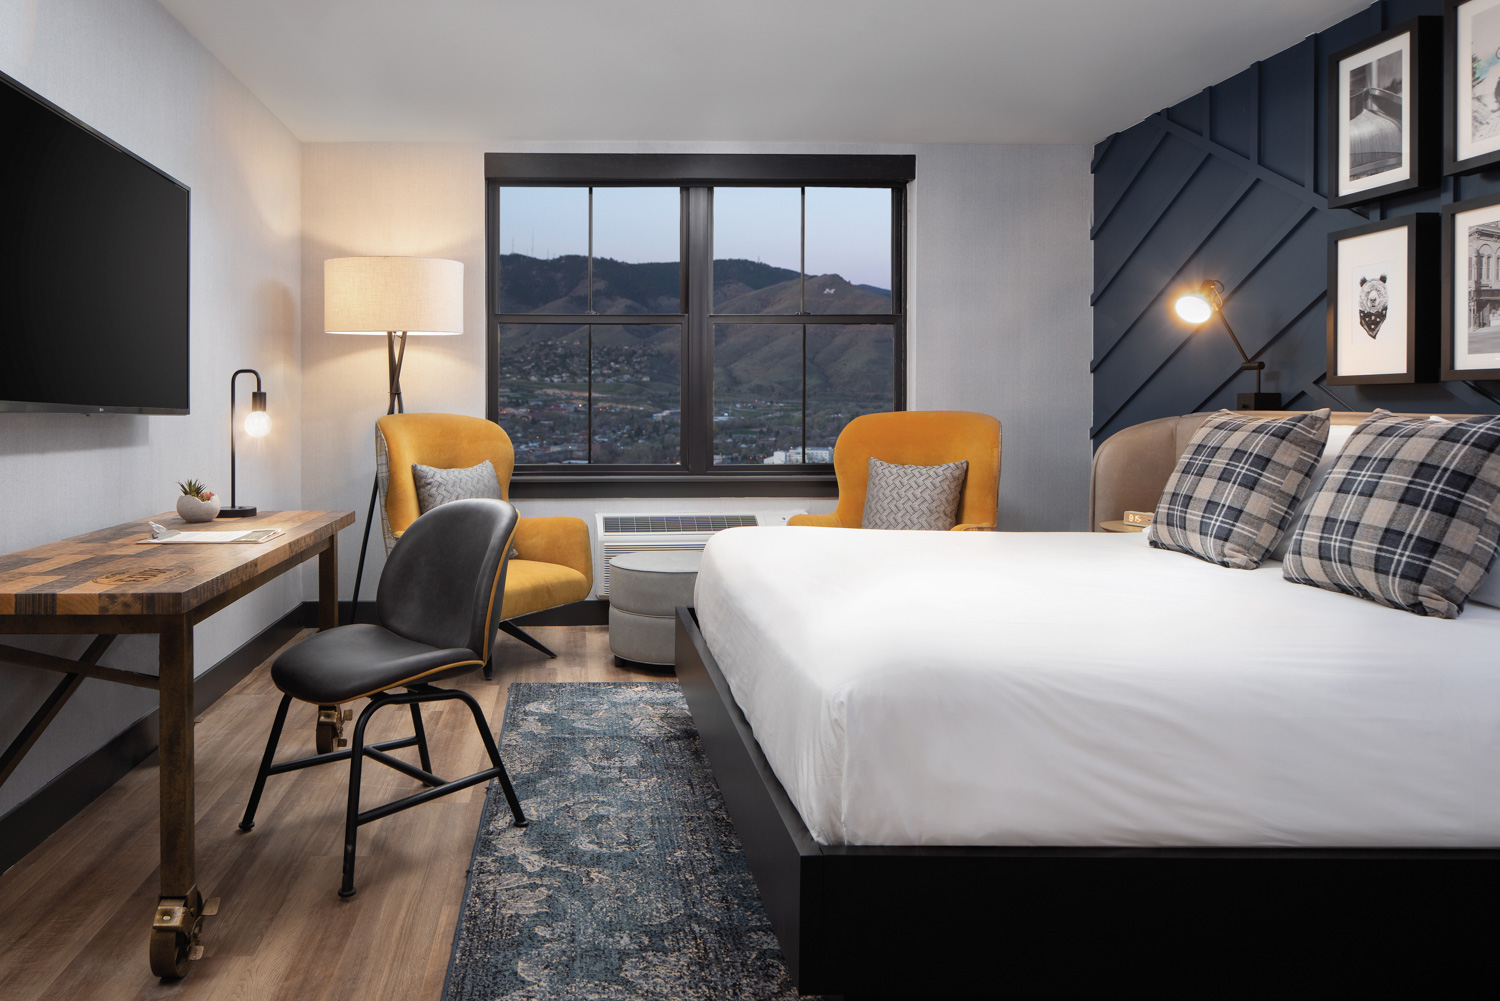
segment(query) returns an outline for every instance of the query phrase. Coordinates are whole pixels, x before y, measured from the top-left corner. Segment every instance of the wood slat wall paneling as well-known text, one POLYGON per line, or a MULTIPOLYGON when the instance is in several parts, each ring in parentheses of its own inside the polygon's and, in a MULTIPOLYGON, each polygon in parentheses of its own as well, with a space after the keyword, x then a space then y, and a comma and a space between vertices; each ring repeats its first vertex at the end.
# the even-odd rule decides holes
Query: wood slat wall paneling
MULTIPOLYGON (((1438 208, 1459 199, 1500 192, 1500 168, 1442 181, 1442 185, 1332 211, 1326 201, 1327 56, 1414 16, 1443 14, 1443 0, 1385 0, 1099 143, 1094 150, 1094 309, 1094 414, 1091 434, 1096 444, 1124 426, 1167 415, 1234 405, 1234 394, 1252 389, 1254 374, 1238 372, 1239 358, 1219 323, 1212 321, 1195 334, 1170 315, 1170 302, 1180 287, 1213 276, 1227 284, 1226 312, 1249 353, 1266 361, 1265 389, 1280 392, 1287 407, 1448 412, 1500 412, 1500 384, 1445 382, 1398 386, 1325 386, 1326 235, 1367 221, 1438 208)), ((1435 338, 1440 318, 1425 318, 1435 338)))

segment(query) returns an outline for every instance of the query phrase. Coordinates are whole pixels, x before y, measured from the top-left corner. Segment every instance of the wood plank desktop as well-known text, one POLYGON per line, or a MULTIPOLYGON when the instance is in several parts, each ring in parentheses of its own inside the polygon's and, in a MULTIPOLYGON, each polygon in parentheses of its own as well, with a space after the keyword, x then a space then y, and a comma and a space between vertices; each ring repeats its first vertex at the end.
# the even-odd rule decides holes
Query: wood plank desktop
POLYGON ((181 519, 165 513, 0 557, 0 634, 97 634, 80 661, 0 645, 0 660, 61 672, 65 677, 0 758, 1 783, 86 677, 159 690, 161 891, 155 914, 150 952, 151 968, 160 977, 182 976, 198 953, 198 934, 206 908, 195 878, 193 768, 193 625, 310 558, 319 558, 319 627, 337 626, 337 532, 355 521, 353 511, 270 511, 234 522, 234 529, 279 528, 284 534, 263 543, 154 546, 137 543, 150 535, 149 520, 177 528, 181 519), (115 635, 159 633, 159 675, 155 676, 104 667, 97 663, 115 635))

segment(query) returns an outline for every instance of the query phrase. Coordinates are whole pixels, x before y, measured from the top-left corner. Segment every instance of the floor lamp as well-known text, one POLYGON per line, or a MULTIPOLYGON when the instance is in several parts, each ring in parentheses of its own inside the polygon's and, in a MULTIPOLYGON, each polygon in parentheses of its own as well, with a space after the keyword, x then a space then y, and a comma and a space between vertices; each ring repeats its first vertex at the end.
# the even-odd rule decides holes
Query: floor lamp
MULTIPOLYGON (((409 257, 351 257, 325 260, 325 332, 338 334, 383 335, 387 340, 388 384, 388 414, 404 413, 400 379, 408 337, 415 335, 457 335, 463 332, 463 263, 451 260, 409 257)), ((378 472, 373 484, 355 580, 350 621, 357 621, 360 588, 378 492, 378 472)))

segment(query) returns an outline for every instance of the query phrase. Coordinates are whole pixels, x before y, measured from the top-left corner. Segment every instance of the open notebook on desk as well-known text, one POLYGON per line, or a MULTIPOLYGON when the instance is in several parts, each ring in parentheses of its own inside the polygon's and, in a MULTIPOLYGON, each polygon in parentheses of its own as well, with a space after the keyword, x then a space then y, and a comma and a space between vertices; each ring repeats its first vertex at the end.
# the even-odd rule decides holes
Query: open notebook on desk
POLYGON ((153 537, 138 540, 138 544, 216 543, 229 544, 263 543, 284 533, 278 529, 265 529, 245 531, 181 531, 168 529, 153 537))

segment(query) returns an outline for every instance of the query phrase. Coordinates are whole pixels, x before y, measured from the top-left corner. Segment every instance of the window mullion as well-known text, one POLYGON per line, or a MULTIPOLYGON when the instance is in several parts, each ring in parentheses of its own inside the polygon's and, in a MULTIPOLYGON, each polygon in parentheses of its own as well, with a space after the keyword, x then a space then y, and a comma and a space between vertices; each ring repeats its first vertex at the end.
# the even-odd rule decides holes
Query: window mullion
POLYGON ((593 418, 594 414, 593 401, 593 376, 594 372, 593 349, 593 325, 588 323, 587 328, 586 356, 587 372, 586 414, 586 460, 592 466, 594 453, 593 418))
POLYGON ((805 248, 806 226, 806 186, 800 188, 800 196, 799 219, 800 223, 799 242, 799 315, 807 315, 805 290, 806 272, 806 253, 805 248))
POLYGON ((688 268, 687 327, 687 371, 684 383, 684 408, 681 422, 683 459, 690 473, 709 472, 712 464, 713 351, 710 315, 712 307, 712 189, 705 187, 690 187, 688 191, 688 245, 685 260, 688 268))
POLYGON ((801 399, 801 449, 800 456, 803 464, 808 463, 807 452, 807 427, 808 421, 807 398, 807 324, 803 323, 801 327, 802 354, 801 399))
MULTIPOLYGON (((593 276, 594 248, 594 187, 588 187, 588 219, 587 223, 588 235, 588 256, 586 276, 587 293, 586 298, 586 312, 590 315, 596 315, 593 300, 594 287, 593 276)), ((592 356, 589 362, 592 368, 592 356)))

